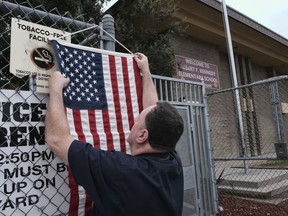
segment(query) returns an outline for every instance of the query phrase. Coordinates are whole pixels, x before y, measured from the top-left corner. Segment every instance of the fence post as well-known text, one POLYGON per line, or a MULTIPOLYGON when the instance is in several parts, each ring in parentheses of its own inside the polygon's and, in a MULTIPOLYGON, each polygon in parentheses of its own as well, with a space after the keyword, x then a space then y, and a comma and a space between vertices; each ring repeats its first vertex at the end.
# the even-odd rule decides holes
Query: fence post
MULTIPOLYGON (((100 40, 104 42, 100 43, 104 46, 99 48, 112 51, 115 51, 115 39, 114 41, 115 35, 114 18, 110 15, 109 14, 105 14, 102 19, 102 23, 101 21, 102 27, 105 31, 103 31, 103 35, 101 32, 100 35, 100 40), (105 32, 107 32, 111 35, 109 35, 105 32)), ((100 28, 100 32, 102 31, 100 28)))

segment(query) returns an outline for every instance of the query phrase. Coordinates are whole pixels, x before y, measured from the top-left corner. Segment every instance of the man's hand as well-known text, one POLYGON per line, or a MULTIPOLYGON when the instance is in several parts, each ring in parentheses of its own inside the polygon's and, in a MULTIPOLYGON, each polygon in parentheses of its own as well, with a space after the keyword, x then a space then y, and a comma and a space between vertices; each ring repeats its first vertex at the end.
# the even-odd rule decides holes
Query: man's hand
POLYGON ((69 78, 65 78, 59 71, 56 71, 52 73, 50 78, 49 81, 49 89, 52 90, 62 92, 62 89, 66 87, 70 81, 70 79, 69 78))
POLYGON ((142 73, 150 73, 148 58, 143 54, 138 52, 136 53, 135 54, 134 58, 137 63, 138 68, 140 69, 142 73))
POLYGON ((143 88, 143 99, 142 97, 143 107, 144 109, 152 105, 154 105, 157 103, 158 99, 158 97, 155 86, 154 85, 152 80, 152 76, 150 72, 148 59, 144 54, 137 52, 134 57, 134 58, 137 63, 138 67, 142 73, 143 77, 142 76, 143 88))

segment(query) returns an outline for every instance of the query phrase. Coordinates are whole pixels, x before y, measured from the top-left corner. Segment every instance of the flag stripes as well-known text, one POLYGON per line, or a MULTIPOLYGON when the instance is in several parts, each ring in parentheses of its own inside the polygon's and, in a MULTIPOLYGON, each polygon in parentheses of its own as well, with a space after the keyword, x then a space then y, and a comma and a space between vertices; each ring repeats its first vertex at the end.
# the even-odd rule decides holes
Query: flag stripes
MULTIPOLYGON (((124 153, 130 153, 129 146, 126 142, 127 137, 136 117, 138 116, 142 109, 142 81, 140 73, 136 63, 132 55, 101 50, 52 40, 52 45, 55 52, 61 73, 70 78, 70 82, 74 85, 67 88, 64 104, 71 135, 76 139, 89 143, 95 147, 105 150, 113 150, 120 151, 124 153), (94 109, 90 109, 90 98, 95 98, 92 105, 94 109), (91 91, 95 88, 95 94, 91 91), (79 83, 80 87, 74 86, 79 83), (107 108, 103 105, 107 103, 107 108), (86 91, 85 94, 80 91, 86 91), (76 98, 75 93, 79 95, 76 98), (93 82, 93 85, 88 83, 93 82)), ((70 202, 69 215, 74 216, 91 215, 92 204, 91 200, 82 187, 77 185, 74 181, 71 172, 69 171, 70 202)))

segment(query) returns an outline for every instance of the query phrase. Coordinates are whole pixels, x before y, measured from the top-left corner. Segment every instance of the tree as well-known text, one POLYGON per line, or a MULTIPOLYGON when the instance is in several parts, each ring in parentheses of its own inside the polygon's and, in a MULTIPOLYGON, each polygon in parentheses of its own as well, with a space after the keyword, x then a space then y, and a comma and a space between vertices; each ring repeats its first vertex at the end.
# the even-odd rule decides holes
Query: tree
MULTIPOLYGON (((160 75, 171 76, 175 75, 175 61, 173 41, 171 36, 174 34, 180 34, 184 29, 182 23, 178 23, 173 16, 177 10, 177 2, 172 0, 164 0, 166 1, 158 0, 121 0, 118 4, 116 10, 118 11, 110 11, 114 14, 116 29, 116 36, 118 40, 133 52, 140 51, 146 54, 149 58, 150 66, 152 73, 160 75)), ((117 50, 123 50, 118 44, 117 46, 117 50)))

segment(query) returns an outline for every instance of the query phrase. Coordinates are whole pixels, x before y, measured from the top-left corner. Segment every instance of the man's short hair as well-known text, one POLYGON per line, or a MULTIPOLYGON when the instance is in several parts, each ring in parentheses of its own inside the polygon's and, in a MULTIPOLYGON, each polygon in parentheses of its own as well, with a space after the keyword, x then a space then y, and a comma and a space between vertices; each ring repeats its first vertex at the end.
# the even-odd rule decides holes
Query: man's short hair
POLYGON ((183 120, 179 113, 178 113, 177 109, 170 104, 166 102, 157 102, 156 107, 151 110, 146 116, 145 122, 146 128, 149 133, 149 142, 152 147, 160 148, 171 151, 175 150, 175 147, 183 132, 184 128, 183 120))

